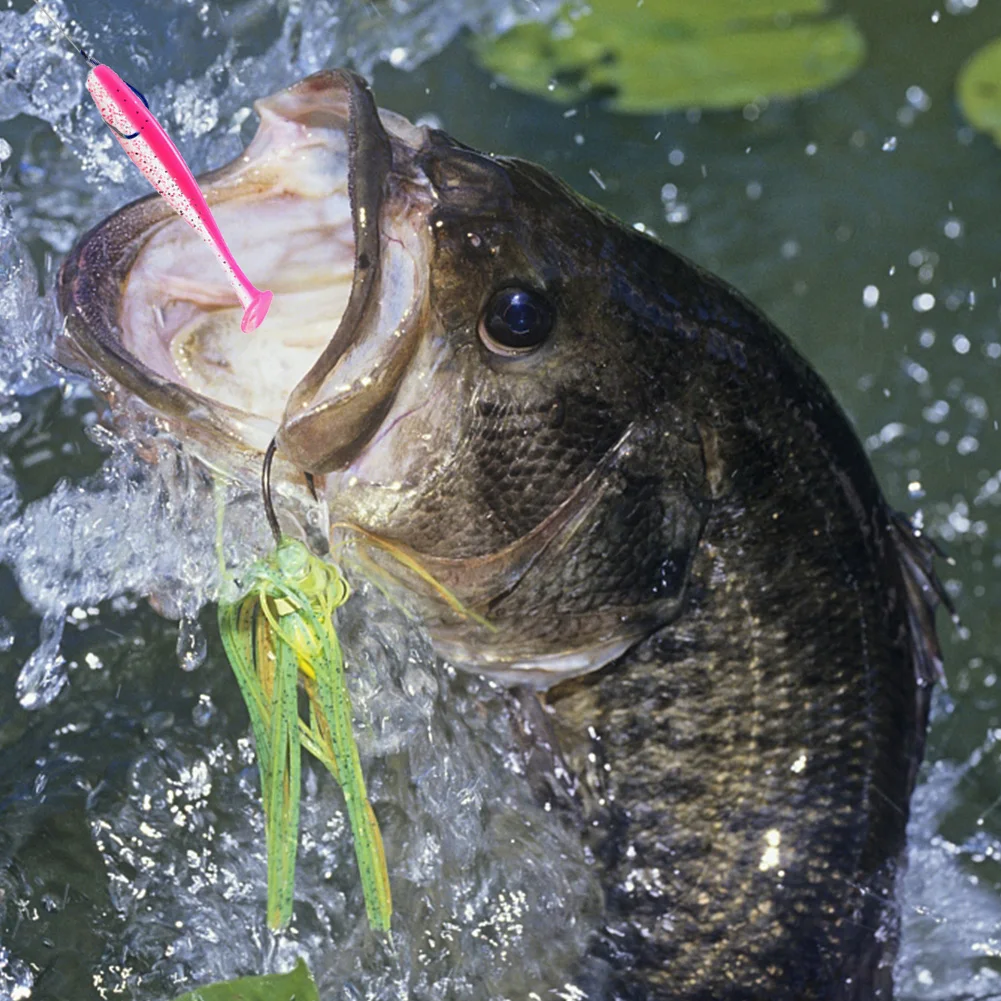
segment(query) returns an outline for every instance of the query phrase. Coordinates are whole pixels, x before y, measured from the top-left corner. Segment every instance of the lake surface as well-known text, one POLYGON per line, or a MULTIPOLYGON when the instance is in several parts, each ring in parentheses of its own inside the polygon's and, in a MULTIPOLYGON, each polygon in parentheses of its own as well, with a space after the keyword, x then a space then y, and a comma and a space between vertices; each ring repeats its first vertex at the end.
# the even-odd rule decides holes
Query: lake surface
MULTIPOLYGON (((898 984, 901 999, 1001 998, 1001 292, 1001 149, 965 125, 954 102, 954 82, 962 62, 1001 30, 1001 4, 854 0, 843 5, 867 39, 868 57, 855 77, 824 94, 724 113, 623 116, 586 102, 571 109, 504 89, 477 67, 462 37, 408 72, 379 63, 373 81, 380 103, 413 118, 432 117, 470 146, 541 161, 586 195, 728 279, 773 317, 830 383, 866 444, 890 502, 918 519, 955 562, 940 567, 961 622, 939 618, 949 687, 937 696, 922 785, 916 797, 898 984)), ((298 947, 255 941, 257 899, 239 865, 256 835, 248 819, 224 861, 206 849, 203 881, 169 897, 185 859, 254 802, 253 774, 242 760, 245 716, 212 632, 210 613, 180 638, 189 667, 199 665, 208 634, 209 659, 188 674, 177 667, 178 628, 128 596, 114 597, 114 549, 88 541, 85 525, 105 519, 161 518, 155 496, 127 487, 133 472, 124 459, 104 482, 89 480, 107 453, 94 433, 95 405, 82 386, 36 372, 25 378, 18 361, 46 329, 46 307, 26 292, 7 321, 6 384, 21 391, 0 410, 0 448, 9 458, 0 491, 0 513, 6 522, 69 476, 56 503, 31 509, 31 552, 9 532, 4 551, 44 605, 46 573, 63 582, 62 596, 94 592, 66 551, 77 545, 82 561, 108 560, 102 602, 70 601, 61 654, 72 666, 69 685, 46 707, 29 713, 16 700, 15 678, 39 641, 39 619, 3 570, 0 613, 0 997, 167 997, 201 981, 288 959, 298 947), (141 837, 143 795, 174 790, 157 808, 168 848, 114 843, 141 837), (141 887, 169 902, 150 918, 135 897, 141 887), (250 943, 239 948, 218 931, 229 926, 250 943), (175 820, 180 815, 213 817, 200 828, 175 820), (206 952, 195 941, 214 932, 218 941, 206 952), (162 961, 168 940, 178 961, 162 961)), ((253 125, 231 120, 247 95, 264 94, 300 75, 275 55, 269 40, 290 15, 266 3, 222 4, 219 14, 182 2, 68 5, 93 32, 104 59, 140 84, 158 106, 186 110, 190 127, 177 138, 199 169, 221 163, 253 125), (259 52, 260 78, 239 78, 220 57, 238 14, 242 56, 259 52), (168 23, 178 45, 162 53, 151 40, 168 23), (205 73, 207 82, 188 95, 182 81, 205 73)), ((75 235, 119 204, 144 192, 142 179, 123 170, 117 185, 81 115, 69 122, 52 113, 57 129, 28 114, 0 124, 13 152, 3 165, 3 192, 16 234, 48 279, 75 235)), ((306 25, 298 69, 317 68, 336 34, 364 66, 407 42, 407 60, 440 49, 454 10, 476 21, 490 5, 434 4, 359 24, 334 23, 335 5, 322 5, 306 25)), ((390 670, 426 693, 422 709, 400 708, 403 735, 453 700, 500 699, 459 678, 435 682, 428 654, 371 595, 386 647, 408 650, 390 670)), ((347 997, 381 996, 393 979, 354 984, 329 956, 315 964, 347 997)), ((137 565, 130 549, 132 590, 181 572, 185 561, 137 565)), ((574 869, 548 905, 573 897, 586 924, 588 878, 574 869)), ((455 746, 470 753, 484 741, 503 768, 503 743, 475 727, 455 746)), ((308 856, 302 884, 320 894, 327 856, 308 856)), ((409 982, 415 996, 435 996, 444 973, 409 982)), ((319 791, 311 801, 320 828, 337 818, 319 791)), ((149 540, 151 550, 184 536, 176 521, 149 540)), ((333 917, 303 927, 301 942, 320 942, 333 917)), ((350 947, 376 970, 382 961, 353 938, 350 947)), ((471 996, 473 979, 449 981, 454 996, 471 996)), ((463 975, 490 977, 488 956, 463 975)), ((60 629, 52 611, 41 633, 60 629)), ((567 848, 551 831, 552 852, 567 848)), ((514 989, 501 977, 493 993, 514 989)))

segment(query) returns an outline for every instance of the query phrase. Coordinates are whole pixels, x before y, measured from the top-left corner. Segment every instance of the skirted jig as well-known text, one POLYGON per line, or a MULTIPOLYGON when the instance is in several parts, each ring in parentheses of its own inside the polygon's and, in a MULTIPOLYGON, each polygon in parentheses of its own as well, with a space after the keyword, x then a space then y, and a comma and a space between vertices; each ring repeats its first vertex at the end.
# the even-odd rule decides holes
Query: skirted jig
POLYGON ((345 679, 343 657, 333 620, 334 612, 349 598, 349 586, 335 566, 313 555, 303 543, 281 534, 270 499, 270 469, 275 450, 273 444, 266 456, 262 480, 266 510, 276 541, 275 553, 252 566, 244 578, 243 596, 235 602, 219 604, 218 621, 224 646, 247 706, 256 742, 265 817, 268 864, 268 925, 276 930, 287 927, 292 915, 299 820, 300 746, 304 747, 330 771, 344 793, 369 923, 373 930, 389 933, 392 910, 391 894, 380 828, 369 801, 352 728, 352 709, 345 679), (299 716, 298 684, 301 679, 309 704, 308 722, 299 716))

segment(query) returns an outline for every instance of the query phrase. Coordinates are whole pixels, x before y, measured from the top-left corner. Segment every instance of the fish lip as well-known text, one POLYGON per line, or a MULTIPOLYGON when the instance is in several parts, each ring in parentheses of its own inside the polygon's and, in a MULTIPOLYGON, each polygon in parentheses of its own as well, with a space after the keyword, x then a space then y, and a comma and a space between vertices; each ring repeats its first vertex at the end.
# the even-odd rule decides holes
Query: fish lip
POLYGON ((332 72, 343 81, 349 97, 348 126, 348 191, 354 240, 354 270, 348 303, 333 336, 310 369, 294 389, 288 401, 278 438, 285 451, 294 451, 294 431, 286 426, 288 421, 309 406, 332 367, 359 339, 364 317, 377 293, 381 267, 381 245, 380 222, 386 180, 393 166, 391 142, 380 120, 376 103, 367 82, 354 72, 341 69, 332 72))
POLYGON ((394 150, 368 83, 354 71, 334 70, 348 94, 348 190, 354 239, 354 270, 348 304, 330 341, 288 398, 276 439, 279 451, 295 465, 311 473, 325 473, 347 468, 365 449, 378 432, 393 403, 398 385, 414 348, 416 325, 411 322, 398 342, 388 344, 378 375, 317 403, 336 366, 360 340, 364 331, 376 325, 368 320, 377 307, 384 257, 382 219, 387 197, 387 183, 394 168, 394 150))

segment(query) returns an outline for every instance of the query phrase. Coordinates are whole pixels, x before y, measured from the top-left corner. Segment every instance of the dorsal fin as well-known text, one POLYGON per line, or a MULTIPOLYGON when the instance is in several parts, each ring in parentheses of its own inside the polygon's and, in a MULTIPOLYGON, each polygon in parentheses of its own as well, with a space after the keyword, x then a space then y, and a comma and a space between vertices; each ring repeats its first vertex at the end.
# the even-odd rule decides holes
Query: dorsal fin
POLYGON ((944 555, 933 542, 912 524, 901 512, 890 511, 890 533, 899 556, 905 584, 908 617, 913 645, 915 670, 919 683, 924 686, 945 682, 941 649, 935 626, 935 614, 939 606, 945 606, 952 616, 956 616, 953 604, 935 570, 935 558, 944 555))

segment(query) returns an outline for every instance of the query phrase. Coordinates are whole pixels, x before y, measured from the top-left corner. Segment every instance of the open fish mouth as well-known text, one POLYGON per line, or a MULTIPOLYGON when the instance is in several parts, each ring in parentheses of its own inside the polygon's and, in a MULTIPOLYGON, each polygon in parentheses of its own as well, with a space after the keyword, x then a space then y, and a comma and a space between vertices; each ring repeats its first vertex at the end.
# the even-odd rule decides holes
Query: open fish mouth
POLYGON ((241 305, 197 233, 155 195, 127 207, 84 236, 62 268, 58 289, 71 353, 108 380, 101 390, 113 397, 119 388, 142 398, 167 424, 182 422, 184 433, 215 451, 260 453, 277 431, 283 453, 303 470, 323 472, 348 465, 373 435, 388 412, 419 335, 419 320, 427 290, 426 214, 430 198, 427 185, 413 161, 426 133, 395 114, 378 110, 365 81, 347 71, 320 73, 255 105, 262 121, 253 141, 236 161, 200 179, 201 187, 236 258, 251 277, 275 291, 275 301, 265 326, 248 335, 240 331, 241 305))

